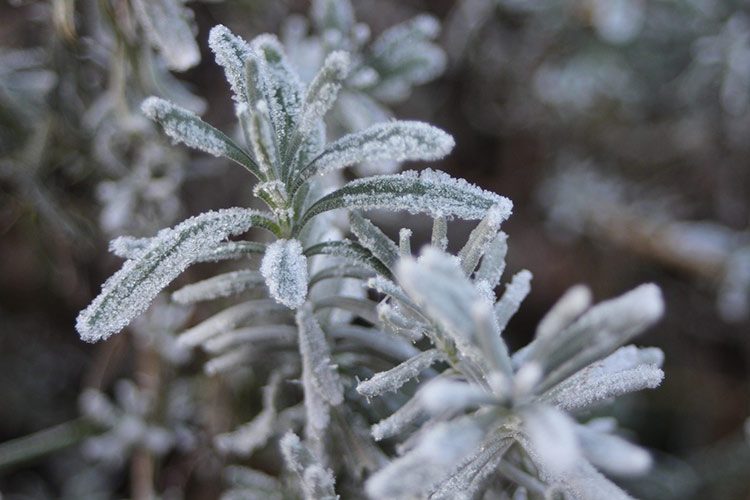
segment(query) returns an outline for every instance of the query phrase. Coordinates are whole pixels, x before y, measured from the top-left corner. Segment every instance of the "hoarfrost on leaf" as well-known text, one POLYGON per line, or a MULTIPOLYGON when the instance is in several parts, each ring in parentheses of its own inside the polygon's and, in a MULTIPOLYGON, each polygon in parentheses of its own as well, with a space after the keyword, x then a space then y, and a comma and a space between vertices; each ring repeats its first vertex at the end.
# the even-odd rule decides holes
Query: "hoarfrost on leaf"
POLYGON ((307 296, 308 286, 308 280, 307 259, 303 253, 302 247, 299 241, 295 239, 286 240, 280 239, 268 246, 260 267, 260 271, 265 280, 271 295, 274 299, 292 309, 296 309, 303 304, 307 296))
POLYGON ((212 247, 228 237, 243 233, 254 226, 263 226, 269 224, 265 214, 251 209, 235 208, 209 212, 190 218, 171 229, 163 229, 136 258, 126 261, 122 268, 105 282, 99 295, 78 317, 76 327, 82 339, 91 342, 105 339, 123 328, 135 317, 144 311, 157 294, 199 257, 207 247, 212 247))

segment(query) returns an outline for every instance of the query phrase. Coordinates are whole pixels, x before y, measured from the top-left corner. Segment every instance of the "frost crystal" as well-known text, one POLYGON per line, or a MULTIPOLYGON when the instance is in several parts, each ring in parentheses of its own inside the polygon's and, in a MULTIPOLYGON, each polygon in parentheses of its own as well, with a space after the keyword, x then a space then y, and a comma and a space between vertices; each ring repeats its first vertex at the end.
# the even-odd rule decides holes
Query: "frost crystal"
POLYGON ((301 244, 295 239, 289 240, 279 240, 269 245, 261 263, 260 271, 265 280, 271 295, 274 299, 292 309, 296 309, 303 304, 306 298, 308 289, 308 279, 307 260, 303 253, 301 244))
POLYGON ((192 26, 192 12, 185 7, 183 0, 133 0, 132 4, 136 15, 151 42, 159 51, 166 61, 169 68, 178 71, 184 71, 196 65, 201 60, 200 51, 194 38, 192 26))
POLYGON ((243 270, 223 274, 192 284, 186 286, 172 293, 172 300, 182 304, 187 304, 202 301, 211 300, 216 298, 232 296, 257 287, 264 284, 263 278, 257 271, 243 270))
POLYGON ((144 311, 159 292, 187 268, 208 247, 214 246, 229 236, 241 234, 253 226, 264 225, 265 217, 262 213, 247 209, 236 208, 205 213, 187 220, 171 229, 162 230, 136 258, 125 262, 122 268, 106 281, 99 296, 78 316, 76 327, 82 339, 91 342, 105 339, 123 328, 135 317, 144 311))
POLYGON ((434 348, 423 352, 409 359, 403 363, 385 372, 380 372, 368 380, 359 383, 356 389, 362 395, 368 397, 373 397, 389 391, 395 391, 408 381, 416 377, 423 371, 428 368, 437 361, 443 359, 443 354, 434 348))

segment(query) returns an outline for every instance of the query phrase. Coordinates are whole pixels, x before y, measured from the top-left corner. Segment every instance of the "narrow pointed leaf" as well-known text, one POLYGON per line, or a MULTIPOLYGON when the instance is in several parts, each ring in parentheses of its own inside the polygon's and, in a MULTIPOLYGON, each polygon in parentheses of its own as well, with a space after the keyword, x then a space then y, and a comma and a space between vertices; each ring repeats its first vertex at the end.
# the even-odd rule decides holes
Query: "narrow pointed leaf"
POLYGON ((307 305, 298 310, 296 318, 299 329, 300 352, 302 356, 303 364, 309 368, 313 377, 313 382, 320 395, 331 405, 340 405, 343 401, 343 385, 336 370, 332 365, 330 350, 323 331, 314 316, 311 306, 307 305))
POLYGON ((247 83, 245 75, 245 66, 246 62, 250 56, 250 47, 245 40, 233 34, 229 29, 222 25, 217 25, 212 28, 209 34, 209 46, 215 55, 216 62, 223 67, 226 78, 230 85, 235 103, 247 103, 247 83))
POLYGON ((439 360, 443 359, 442 353, 436 349, 430 349, 411 358, 391 369, 385 372, 378 373, 369 379, 358 384, 356 389, 358 393, 366 397, 374 397, 386 392, 396 391, 407 382, 416 377, 423 371, 439 360))
POLYGON ((265 284, 262 276, 259 272, 252 270, 242 270, 221 274, 213 277, 193 284, 188 285, 172 293, 172 300, 181 304, 189 304, 201 301, 212 300, 218 298, 236 295, 251 289, 255 289, 265 284))
POLYGON ((259 167, 247 153, 222 132, 202 120, 194 113, 163 99, 155 97, 150 97, 142 103, 142 109, 145 115, 161 125, 167 135, 175 141, 218 157, 225 157, 240 164, 257 177, 262 178, 259 167))
POLYGON ((205 213, 189 219, 170 229, 162 230, 140 254, 137 258, 126 261, 122 268, 104 283, 100 294, 78 317, 76 326, 81 338, 87 341, 103 340, 122 329, 135 317, 144 311, 157 294, 188 267, 208 247, 212 247, 228 237, 240 234, 255 226, 268 226, 269 220, 265 214, 253 210, 236 208, 205 213))
POLYGON ((418 173, 414 171, 408 171, 401 174, 377 176, 356 180, 320 199, 311 206, 303 217, 300 226, 302 226, 316 215, 331 210, 342 208, 405 210, 411 213, 425 213, 434 217, 443 216, 454 216, 468 220, 481 219, 491 207, 498 205, 507 219, 513 206, 509 199, 481 189, 461 179, 455 179, 442 172, 427 169, 418 173))
POLYGON ((399 258, 399 250, 395 243, 389 238, 376 226, 369 220, 363 217, 358 212, 350 212, 349 216, 350 228, 352 232, 356 235, 361 245, 368 249, 376 257, 389 269, 393 270, 399 258))
POLYGON ((319 156, 302 170, 300 180, 304 180, 316 174, 321 175, 363 162, 419 160, 436 160, 442 158, 451 151, 455 143, 451 136, 438 128, 421 122, 409 121, 395 121, 373 125, 364 130, 347 135, 327 145, 319 156))

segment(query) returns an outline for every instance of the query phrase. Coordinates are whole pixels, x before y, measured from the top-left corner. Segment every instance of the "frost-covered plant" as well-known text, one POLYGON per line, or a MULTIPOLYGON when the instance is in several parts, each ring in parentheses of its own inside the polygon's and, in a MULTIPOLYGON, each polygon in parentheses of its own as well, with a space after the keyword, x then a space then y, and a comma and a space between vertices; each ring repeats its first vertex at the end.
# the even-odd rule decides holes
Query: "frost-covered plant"
MULTIPOLYGON (((209 356, 203 370, 237 382, 251 366, 264 382, 261 410, 248 422, 211 436, 214 450, 225 465, 276 443, 288 471, 275 478, 243 466, 227 466, 228 498, 252 498, 282 493, 311 499, 369 495, 374 498, 453 495, 484 491, 493 476, 517 485, 531 495, 559 490, 578 496, 624 495, 593 468, 615 474, 642 472, 649 464, 648 454, 612 435, 609 420, 578 425, 568 415, 629 391, 659 385, 661 351, 619 347, 658 318, 662 305, 657 288, 648 285, 616 300, 589 308, 589 293, 579 287, 564 297, 540 325, 535 342, 511 357, 500 335, 529 289, 530 273, 518 273, 498 302, 494 295, 505 266, 506 236, 498 230, 513 208, 510 200, 434 170, 365 177, 340 184, 327 175, 361 163, 440 159, 454 147, 452 137, 423 122, 393 121, 374 124, 327 142, 324 119, 358 61, 342 49, 329 52, 307 85, 293 69, 280 42, 271 35, 260 35, 248 43, 220 25, 212 29, 208 41, 229 82, 244 146, 183 107, 155 96, 145 100, 141 109, 175 141, 242 165, 257 180, 251 193, 268 208, 227 208, 201 213, 149 238, 119 237, 109 248, 127 261, 77 319, 77 330, 84 341, 102 341, 132 323, 187 267, 200 262, 240 261, 232 270, 172 291, 172 301, 185 305, 218 300, 222 309, 170 340, 159 341, 159 333, 138 336, 165 359, 180 363, 184 348, 200 348, 209 356), (402 229, 397 245, 358 211, 373 209, 422 213, 434 218, 433 245, 417 262, 411 256, 411 231, 402 229), (445 254, 449 218, 481 220, 456 258, 445 254), (414 424, 423 426, 392 461, 377 442, 414 424), (401 386, 422 372, 432 380, 405 404, 401 386), (394 397, 378 398, 393 415, 367 431, 367 424, 384 413, 374 397, 396 390, 394 397), (271 240, 238 239, 255 227, 269 232, 271 240), (365 282, 387 297, 380 304, 363 292, 365 282), (336 209, 349 210, 348 226, 329 214, 336 209), (246 266, 240 258, 261 256, 259 266, 246 266), (411 342, 432 343, 422 353, 411 342), (357 241, 344 238, 345 230, 355 234, 357 241), (287 382, 299 379, 301 392, 287 382), (432 367, 449 367, 437 375, 432 367)), ((190 412, 152 423, 147 390, 144 397, 119 398, 120 410, 98 393, 88 392, 81 402, 87 414, 110 430, 88 442, 90 447, 112 454, 141 447, 160 455, 181 441, 173 432, 190 420, 190 412)), ((180 314, 159 315, 162 303, 147 324, 166 335, 179 325, 180 314)), ((345 8, 345 3, 319 2, 323 5, 345 8)))
MULTIPOLYGON (((663 307, 659 289, 646 284, 623 296, 591 307, 590 291, 582 286, 572 288, 538 325, 535 340, 512 356, 500 335, 530 289, 531 274, 524 270, 515 275, 498 301, 493 294, 504 270, 506 236, 497 229, 507 213, 495 206, 473 232, 457 257, 440 251, 446 244, 443 221, 436 220, 432 246, 417 259, 407 257, 395 265, 395 282, 381 276, 370 280, 369 285, 387 296, 379 307, 380 315, 393 331, 429 340, 430 348, 389 370, 358 383, 357 391, 368 398, 386 397, 437 363, 448 367, 421 388, 392 415, 371 428, 377 441, 421 427, 402 447, 403 454, 368 480, 367 491, 373 498, 441 498, 476 497, 497 477, 516 484, 532 495, 558 490, 574 498, 618 498, 627 496, 597 472, 594 467, 614 476, 645 473, 651 461, 647 453, 611 434, 612 422, 598 419, 583 425, 570 418, 627 392, 656 387, 664 377, 660 367, 664 355, 656 348, 621 347, 659 318, 663 307)), ((390 246, 387 239, 377 238, 374 233, 361 237, 374 249, 390 246)))

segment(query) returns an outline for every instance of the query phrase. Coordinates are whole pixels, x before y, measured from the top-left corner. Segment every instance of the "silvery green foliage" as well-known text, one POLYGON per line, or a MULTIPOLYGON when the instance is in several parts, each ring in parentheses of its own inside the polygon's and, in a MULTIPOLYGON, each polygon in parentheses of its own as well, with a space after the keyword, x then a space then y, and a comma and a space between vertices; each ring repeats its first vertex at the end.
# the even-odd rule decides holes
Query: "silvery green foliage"
POLYGON ((427 337, 432 347, 392 369, 360 382, 356 390, 366 397, 389 397, 389 392, 398 392, 408 378, 414 377, 438 359, 450 368, 421 386, 414 396, 391 416, 371 428, 376 440, 403 434, 417 424, 421 427, 403 446, 403 454, 368 479, 366 489, 371 498, 474 498, 490 487, 494 478, 519 485, 534 494, 562 493, 573 498, 629 498, 596 469, 611 475, 644 474, 652 463, 648 453, 616 436, 611 420, 580 425, 574 417, 628 392, 657 387, 663 378, 661 350, 654 348, 621 347, 660 318, 663 306, 659 288, 646 284, 620 297, 592 306, 590 293, 584 286, 571 289, 539 324, 534 341, 511 356, 501 334, 529 290, 530 273, 523 271, 514 276, 498 300, 486 283, 497 279, 479 262, 486 256, 489 264, 501 267, 498 256, 505 252, 505 237, 498 232, 503 213, 494 207, 487 214, 456 257, 433 247, 425 249, 419 258, 404 257, 395 265, 395 282, 376 277, 369 285, 384 294, 395 318, 427 337))
POLYGON ((338 80, 345 74, 346 57, 337 52, 332 54, 307 92, 287 62, 282 47, 272 35, 261 35, 248 44, 221 26, 212 29, 211 46, 224 68, 237 105, 238 118, 248 137, 248 149, 243 148, 191 112, 165 100, 150 97, 142 104, 145 114, 160 124, 172 139, 217 156, 224 156, 244 166, 260 180, 253 192, 273 211, 267 214, 241 209, 205 214, 162 232, 132 258, 105 286, 102 293, 79 318, 78 330, 88 340, 104 338, 118 331, 145 308, 151 299, 191 263, 202 260, 228 237, 241 234, 253 226, 265 227, 281 239, 266 249, 261 270, 272 296, 292 308, 300 306, 307 295, 306 251, 299 239, 311 221, 324 212, 343 207, 405 209, 439 215, 480 218, 482 210, 494 204, 505 204, 505 210, 510 211, 510 203, 503 198, 437 172, 410 173, 353 181, 323 196, 310 174, 324 173, 329 164, 315 163, 322 155, 331 154, 333 168, 342 168, 358 161, 366 154, 383 159, 436 159, 448 153, 453 146, 452 138, 434 127, 410 122, 391 122, 349 138, 345 137, 325 149, 317 132, 323 125, 320 120, 336 93, 338 80), (304 124, 303 120, 318 122, 315 126, 304 124))
POLYGON ((300 484, 303 496, 307 500, 335 500, 339 498, 334 489, 335 479, 330 469, 323 467, 294 433, 289 432, 282 439, 280 443, 281 451, 287 466, 297 477, 300 484))
MULTIPOLYGON (((341 83, 340 97, 333 106, 330 123, 335 136, 364 129, 376 123, 389 120, 392 116, 387 104, 402 101, 409 96, 413 87, 431 81, 444 71, 446 60, 443 50, 433 42, 440 32, 439 22, 431 16, 423 14, 386 30, 372 40, 369 27, 356 21, 350 0, 313 0, 308 19, 298 16, 290 17, 283 28, 283 42, 294 65, 304 81, 312 81, 327 55, 335 51, 347 51, 351 58, 351 69, 341 83)), ((360 171, 385 173, 397 171, 399 158, 386 161, 360 161, 360 171)))
POLYGON ((184 71, 197 64, 200 60, 200 51, 194 38, 193 14, 191 10, 185 7, 183 0, 133 0, 132 5, 135 13, 141 25, 152 44, 160 53, 171 70, 184 71))

